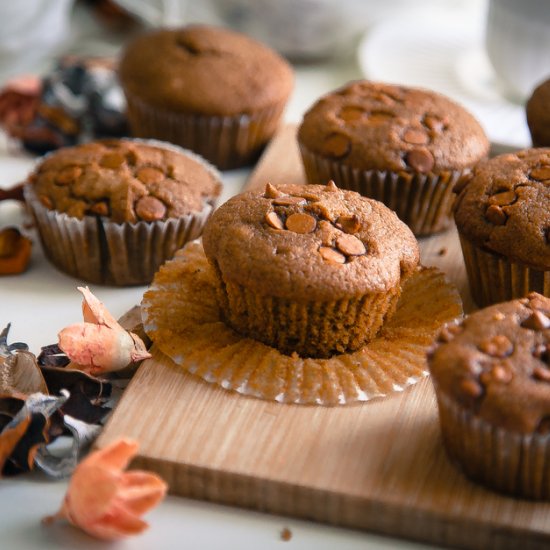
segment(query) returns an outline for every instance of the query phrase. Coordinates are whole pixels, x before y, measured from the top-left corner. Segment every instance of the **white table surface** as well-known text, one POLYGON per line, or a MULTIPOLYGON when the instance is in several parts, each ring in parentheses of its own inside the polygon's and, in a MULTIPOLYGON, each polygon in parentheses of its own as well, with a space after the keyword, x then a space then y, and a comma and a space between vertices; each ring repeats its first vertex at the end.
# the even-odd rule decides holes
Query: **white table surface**
MULTIPOLYGON (((130 549, 213 548, 315 548, 320 549, 417 548, 426 546, 344 529, 169 496, 159 507, 147 515, 152 527, 143 535, 118 543, 113 546, 130 549), (282 542, 280 534, 284 527, 290 528, 292 535, 290 542, 282 542)), ((10 341, 25 341, 36 354, 41 346, 56 342, 58 330, 81 319, 81 295, 75 289, 81 282, 59 272, 46 260, 35 237, 30 269, 23 275, 0 278, 0 329, 11 321, 10 341)), ((46 528, 40 525, 40 518, 55 511, 59 506, 66 488, 66 482, 54 482, 37 473, 0 481, 0 548, 36 549, 59 548, 102 548, 107 546, 64 524, 46 528)), ((304 111, 318 96, 348 81, 362 76, 354 60, 296 67, 296 87, 287 111, 287 120, 298 121, 304 111)), ((0 143, 0 187, 8 187, 26 176, 34 162, 32 158, 9 149, 4 138, 0 143)), ((90 285, 91 289, 108 307, 118 317, 139 301, 146 287, 117 288, 90 285)), ((100 50, 102 54, 116 50, 117 42, 109 37, 100 43, 97 33, 89 32, 84 43, 73 29, 72 44, 67 45, 67 50, 91 53, 100 50)), ((2 202, 0 206, 0 228, 9 225, 20 225, 23 219, 22 207, 14 202, 2 202)), ((224 199, 238 192, 249 173, 248 169, 224 173, 224 199)))

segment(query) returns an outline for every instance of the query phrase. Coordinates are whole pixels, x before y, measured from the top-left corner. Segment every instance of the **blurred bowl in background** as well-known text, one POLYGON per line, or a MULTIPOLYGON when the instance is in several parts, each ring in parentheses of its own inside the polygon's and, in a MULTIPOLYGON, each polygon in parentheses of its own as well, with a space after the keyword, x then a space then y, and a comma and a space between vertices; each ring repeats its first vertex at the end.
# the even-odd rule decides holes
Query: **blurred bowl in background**
POLYGON ((508 95, 516 101, 523 102, 531 93, 537 84, 550 76, 550 0, 490 0, 486 25, 486 43, 487 53, 499 81, 508 95))

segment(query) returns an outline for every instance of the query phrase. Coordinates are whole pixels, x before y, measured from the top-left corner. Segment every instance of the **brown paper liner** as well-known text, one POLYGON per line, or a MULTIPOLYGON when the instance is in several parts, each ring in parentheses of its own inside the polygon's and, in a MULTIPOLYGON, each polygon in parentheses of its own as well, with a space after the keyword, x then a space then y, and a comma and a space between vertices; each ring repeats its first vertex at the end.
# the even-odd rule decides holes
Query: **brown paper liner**
POLYGON ((287 300, 274 296, 267 296, 253 291, 243 286, 224 280, 222 275, 218 273, 218 278, 223 282, 218 285, 218 301, 222 310, 224 321, 238 332, 276 348, 287 354, 295 352, 302 356, 329 357, 335 354, 357 349, 376 336, 383 323, 393 315, 400 293, 400 285, 396 286, 385 293, 372 293, 359 298, 317 302, 300 303, 294 300, 287 300))
POLYGON ((321 156, 314 153, 300 144, 300 150, 308 183, 325 183, 332 179, 339 187, 356 191, 362 195, 382 202, 397 213, 398 217, 409 226, 415 235, 419 236, 433 234, 447 229, 452 222, 452 206, 454 201, 453 186, 466 175, 461 171, 446 171, 439 174, 414 174, 406 172, 395 172, 371 170, 360 170, 321 156))
POLYGON ((24 188, 26 202, 35 220, 44 252, 50 261, 60 270, 76 278, 92 283, 125 286, 146 284, 150 283, 159 267, 187 242, 198 237, 213 209, 208 203, 201 212, 162 221, 118 224, 100 217, 86 216, 80 219, 44 207, 35 195, 32 186, 28 185, 24 188))
POLYGON ((481 308, 492 304, 526 296, 530 292, 534 291, 550 297, 550 270, 546 271, 536 269, 521 263, 513 262, 503 256, 483 250, 459 234, 463 254, 472 297, 481 308))
POLYGON ((438 404, 443 442, 449 456, 469 478, 495 490, 518 497, 541 500, 550 500, 550 434, 524 434, 512 432, 491 425, 459 405, 437 388, 434 382, 438 404))
POLYGON ((328 359, 299 358, 296 354, 290 356, 260 342, 240 335, 223 322, 216 296, 217 282, 213 270, 207 261, 200 242, 192 242, 176 254, 174 260, 165 264, 158 272, 150 289, 145 293, 142 308, 145 329, 155 345, 185 371, 193 373, 207 381, 243 394, 286 403, 332 405, 365 401, 404 389, 427 375, 426 351, 442 325, 462 315, 461 300, 455 287, 446 281, 444 275, 435 268, 419 269, 406 283, 394 315, 371 342, 356 352, 334 356, 328 359))
POLYGON ((257 159, 263 147, 276 131, 284 109, 285 102, 250 114, 241 114, 233 116, 212 116, 166 111, 148 104, 140 99, 127 94, 128 116, 133 135, 139 137, 160 139, 168 141, 194 151, 213 163, 220 169, 230 169, 248 165, 257 159))

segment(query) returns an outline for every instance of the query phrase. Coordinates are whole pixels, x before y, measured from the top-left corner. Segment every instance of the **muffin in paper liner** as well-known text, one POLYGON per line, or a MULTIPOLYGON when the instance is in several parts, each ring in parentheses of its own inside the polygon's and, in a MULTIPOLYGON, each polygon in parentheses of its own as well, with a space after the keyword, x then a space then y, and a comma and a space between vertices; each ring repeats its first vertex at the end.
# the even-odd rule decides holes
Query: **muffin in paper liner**
POLYGON ((475 245, 459 233, 460 241, 467 273, 471 294, 476 303, 481 307, 526 296, 531 290, 550 297, 550 271, 537 269, 519 262, 514 262, 501 255, 487 251, 475 245))
POLYGON ((248 395, 284 403, 334 405, 365 401, 404 389, 427 375, 426 351, 442 325, 462 315, 461 300, 455 287, 446 281, 444 275, 435 268, 421 268, 407 281, 395 313, 376 338, 358 351, 325 359, 301 358, 295 354, 289 356, 258 341, 242 336, 224 324, 216 297, 216 277, 205 256, 200 242, 195 241, 187 245, 159 270, 150 289, 144 295, 142 310, 145 329, 157 348, 184 370, 223 387, 248 395))
POLYGON ((448 455, 469 478, 495 490, 518 497, 540 500, 550 500, 550 434, 526 433, 513 432, 490 424, 455 402, 434 384, 437 398, 443 442, 448 455))
POLYGON ((223 170, 249 165, 258 158, 264 146, 275 133, 284 109, 283 103, 249 113, 230 116, 203 115, 163 110, 157 106, 151 105, 125 91, 128 107, 128 117, 133 135, 139 137, 165 140, 196 152, 223 170))
POLYGON ((308 183, 315 183, 332 180, 340 187, 358 192, 364 196, 380 201, 396 212, 399 218, 409 226, 415 235, 420 236, 438 233, 448 228, 452 221, 452 207, 454 200, 453 187, 469 175, 469 170, 444 171, 439 174, 431 173, 424 174, 420 173, 382 171, 358 169, 314 153, 300 143, 300 150, 308 183))

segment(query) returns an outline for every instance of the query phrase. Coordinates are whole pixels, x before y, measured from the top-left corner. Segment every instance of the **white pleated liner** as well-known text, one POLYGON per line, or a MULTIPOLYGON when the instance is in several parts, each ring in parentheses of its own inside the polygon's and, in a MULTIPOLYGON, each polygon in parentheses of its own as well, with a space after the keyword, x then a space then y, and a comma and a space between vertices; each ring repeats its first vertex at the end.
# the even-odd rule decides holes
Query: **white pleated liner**
POLYGON ((216 296, 216 277, 205 256, 200 242, 196 241, 187 245, 162 267, 142 301, 142 312, 145 330, 157 348, 185 371, 193 373, 207 381, 243 394, 284 403, 328 405, 348 404, 372 399, 402 390, 427 376, 426 352, 442 325, 462 315, 461 301, 457 289, 435 268, 421 269, 408 279, 393 317, 374 339, 358 351, 325 359, 302 358, 283 354, 276 349, 253 339, 243 337, 224 324, 216 296))
POLYGON ((118 224, 101 217, 89 216, 80 219, 46 208, 37 198, 31 185, 26 185, 25 190, 25 200, 35 219, 43 249, 47 257, 58 269, 81 280, 94 283, 121 286, 149 284, 159 267, 187 242, 198 237, 213 209, 211 205, 205 205, 201 213, 192 213, 184 216, 163 221, 128 223, 118 224))
POLYGON ((242 114, 230 116, 202 115, 172 112, 150 105, 138 98, 127 96, 129 122, 135 137, 152 138, 168 141, 194 151, 221 169, 237 168, 252 163, 259 155, 262 148, 275 133, 284 109, 284 104, 266 108, 250 114, 242 114))
POLYGON ((550 500, 550 434, 524 434, 508 431, 490 424, 459 405, 438 388, 434 380, 438 404, 443 441, 450 458, 459 466, 468 477, 493 489, 517 497, 540 500, 550 500))
POLYGON ((465 263, 471 294, 477 304, 482 307, 501 302, 524 297, 530 292, 537 292, 546 296, 550 296, 550 270, 545 271, 534 268, 521 263, 511 261, 505 257, 482 249, 472 243, 459 233, 461 246, 465 263))
POLYGON ((436 233, 447 229, 452 221, 451 209, 454 201, 453 186, 466 174, 461 171, 449 171, 442 174, 413 174, 405 172, 396 173, 388 171, 362 170, 348 166, 344 163, 323 157, 314 153, 300 143, 300 150, 308 182, 314 184, 325 183, 332 179, 340 187, 358 192, 364 196, 380 201, 397 213, 398 217, 410 227, 414 234, 418 236, 436 233))

